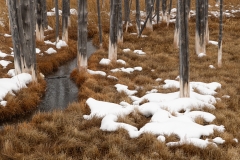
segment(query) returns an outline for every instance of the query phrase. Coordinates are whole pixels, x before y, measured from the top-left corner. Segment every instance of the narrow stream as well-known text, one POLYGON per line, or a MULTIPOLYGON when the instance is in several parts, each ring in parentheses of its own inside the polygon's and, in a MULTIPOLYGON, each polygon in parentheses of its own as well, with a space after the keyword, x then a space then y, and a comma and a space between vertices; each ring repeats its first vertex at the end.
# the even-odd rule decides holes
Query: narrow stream
MULTIPOLYGON (((75 69, 77 65, 77 58, 75 58, 75 59, 59 67, 58 70, 51 75, 45 77, 45 79, 47 83, 47 88, 45 94, 45 95, 42 99, 36 111, 32 114, 25 117, 14 120, 10 122, 5 122, 2 124, 0 124, 0 130, 3 126, 3 124, 14 124, 30 120, 33 115, 39 112, 50 112, 54 110, 61 110, 65 109, 68 105, 68 104, 78 100, 78 88, 75 84, 70 78, 70 75, 73 69, 75 69)), ((93 46, 91 41, 87 41, 87 55, 89 59, 90 55, 96 51, 96 48, 93 46)))

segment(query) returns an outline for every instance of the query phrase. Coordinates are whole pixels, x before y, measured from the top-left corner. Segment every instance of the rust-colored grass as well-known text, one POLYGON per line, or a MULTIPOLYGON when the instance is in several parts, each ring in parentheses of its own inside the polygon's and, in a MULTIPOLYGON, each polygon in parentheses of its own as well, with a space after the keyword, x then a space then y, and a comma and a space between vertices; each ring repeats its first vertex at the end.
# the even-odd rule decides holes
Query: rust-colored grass
MULTIPOLYGON (((130 103, 132 102, 125 93, 118 93, 114 85, 118 83, 128 85, 130 89, 138 89, 137 96, 142 96, 154 86, 162 85, 164 81, 156 82, 156 78, 169 79, 175 79, 178 75, 178 50, 173 48, 173 36, 174 24, 171 23, 167 29, 166 24, 155 25, 152 33, 146 31, 143 33, 149 37, 136 39, 136 36, 124 33, 124 43, 118 48, 118 59, 124 59, 127 63, 125 67, 133 67, 140 66, 144 69, 140 72, 136 71, 130 74, 121 72, 111 73, 111 69, 123 67, 121 64, 113 63, 108 66, 103 66, 98 63, 103 58, 107 58, 108 34, 109 26, 107 22, 107 15, 105 15, 103 46, 104 49, 98 51, 90 57, 88 64, 88 68, 92 70, 100 70, 105 72, 118 78, 118 80, 110 79, 102 76, 79 73, 75 69, 71 75, 72 79, 76 82, 79 88, 79 102, 71 103, 65 111, 56 111, 52 113, 37 113, 30 122, 16 125, 6 125, 0 133, 0 159, 43 159, 170 159, 187 159, 198 160, 203 159, 210 160, 214 159, 223 160, 238 160, 240 156, 240 145, 233 140, 234 137, 240 140, 239 130, 240 118, 240 82, 239 84, 240 67, 239 58, 240 31, 238 24, 240 18, 240 14, 236 13, 234 17, 224 19, 223 54, 223 68, 217 68, 217 47, 213 45, 207 45, 207 56, 202 58, 198 58, 194 50, 195 19, 192 17, 189 24, 190 34, 190 81, 212 82, 215 81, 221 83, 222 87, 216 96, 223 99, 216 104, 216 110, 205 110, 217 116, 213 123, 219 125, 225 125, 226 131, 222 133, 216 131, 210 137, 220 136, 227 142, 217 147, 209 146, 204 149, 200 149, 191 145, 184 145, 180 147, 168 147, 163 143, 156 140, 156 137, 151 134, 143 134, 139 138, 133 139, 129 138, 127 131, 120 129, 115 132, 103 132, 99 128, 102 119, 96 118, 88 121, 83 119, 83 115, 91 113, 86 103, 87 98, 92 97, 96 99, 116 103, 123 101, 130 103), (139 56, 131 52, 135 49, 141 49, 148 54, 144 56, 139 56), (132 51, 128 53, 123 53, 121 49, 129 47, 132 51), (231 99, 225 99, 221 97, 224 95, 230 95, 231 99), (214 65, 217 69, 209 69, 210 64, 214 65)), ((56 69, 58 65, 64 63, 65 53, 73 54, 76 41, 76 34, 70 34, 71 47, 60 50, 60 58, 55 55, 49 56, 38 57, 38 62, 39 70, 46 74, 51 72, 56 69), (43 68, 49 64, 48 70, 43 68), (46 63, 47 59, 51 63, 46 63)), ((137 111, 124 118, 119 119, 120 122, 126 122, 140 128, 149 121, 149 117, 140 116, 137 111)), ((210 39, 217 41, 218 37, 218 19, 213 17, 209 17, 210 39)), ((179 139, 175 134, 166 136, 166 142, 178 141, 179 139)), ((98 39, 95 28, 89 35, 93 36, 94 44, 98 44, 98 39)), ((25 95, 32 94, 25 91, 20 91, 16 97, 24 98, 25 95)), ((226 8, 231 4, 238 6, 238 0, 228 0, 226 8)), ((160 88, 155 88, 161 93, 177 91, 175 89, 164 90, 160 88)), ((200 116, 195 121, 200 124, 206 124, 200 116)), ((13 104, 21 103, 8 95, 7 98, 12 99, 13 104)), ((1 43, 8 40, 0 36, 1 43)), ((0 70, 0 75, 5 75, 5 71, 0 70)), ((34 101, 29 101, 27 105, 33 105, 34 101)), ((23 109, 14 108, 15 113, 23 109)), ((106 9, 109 4, 107 0, 105 0, 106 9)), ((210 0, 212 7, 216 2, 210 0)), ((134 25, 129 31, 135 31, 134 25)), ((44 44, 37 44, 44 49, 44 44)), ((72 32, 76 32, 76 25, 72 32)), ((76 5, 75 0, 71 5, 76 5)), ((95 4, 91 1, 92 6, 95 4)))

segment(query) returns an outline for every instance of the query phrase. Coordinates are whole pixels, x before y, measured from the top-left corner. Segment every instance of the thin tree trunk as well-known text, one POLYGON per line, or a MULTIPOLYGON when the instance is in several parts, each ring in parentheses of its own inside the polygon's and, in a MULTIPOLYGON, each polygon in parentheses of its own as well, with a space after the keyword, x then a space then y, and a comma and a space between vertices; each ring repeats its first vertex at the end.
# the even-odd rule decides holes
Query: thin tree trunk
POLYGON ((86 71, 87 69, 87 12, 87 0, 78 0, 78 51, 77 58, 78 70, 81 71, 86 71))
POLYGON ((58 4, 58 0, 55 0, 55 14, 56 18, 55 27, 55 33, 56 35, 55 34, 56 38, 56 45, 59 41, 59 15, 58 4))
POLYGON ((171 13, 172 5, 172 0, 169 0, 169 5, 167 17, 167 26, 169 26, 170 17, 171 13))
POLYGON ((136 0, 136 27, 138 36, 140 36, 141 25, 140 22, 140 7, 139 0, 136 0))
POLYGON ((189 38, 188 29, 188 10, 189 6, 188 5, 187 0, 179 0, 178 2, 180 17, 179 16, 180 38, 180 53, 179 57, 180 61, 180 98, 186 97, 190 97, 189 77, 189 47, 188 36, 189 38))
POLYGON ((18 74, 23 73, 27 73, 31 74, 34 81, 37 81, 36 72, 36 64, 35 37, 36 15, 35 11, 36 1, 32 0, 19 1, 15 1, 9 0, 9 16, 11 25, 11 29, 13 40, 14 55, 14 59, 15 73, 18 74))
POLYGON ((117 41, 118 43, 122 43, 123 41, 123 29, 122 14, 122 0, 116 0, 118 4, 116 5, 118 5, 117 10, 118 27, 117 28, 118 32, 117 30, 117 36, 118 40, 117 41))
POLYGON ((205 34, 205 39, 207 45, 209 42, 209 33, 208 18, 208 4, 209 0, 205 0, 205 27, 206 25, 205 34))
POLYGON ((42 42, 44 41, 44 27, 45 29, 44 24, 44 3, 43 1, 45 0, 37 0, 37 16, 36 31, 36 40, 42 42))
POLYGON ((147 15, 149 15, 148 20, 147 18, 146 28, 152 31, 153 31, 152 18, 152 12, 153 4, 152 0, 145 0, 146 12, 147 15))
POLYGON ((175 27, 174 36, 174 40, 173 44, 175 48, 179 48, 179 16, 180 18, 179 7, 180 7, 178 3, 177 4, 177 9, 176 18, 175 27))
POLYGON ((100 48, 102 48, 102 30, 101 17, 100 6, 100 2, 99 1, 101 0, 97 0, 97 4, 98 18, 98 24, 99 38, 100 48))
POLYGON ((43 6, 43 17, 44 29, 48 29, 48 20, 47 17, 48 19, 47 14, 47 7, 46 0, 42 0, 43 6))
POLYGON ((166 22, 167 20, 167 12, 166 14, 167 6, 167 0, 162 0, 162 18, 163 22, 166 22))
POLYGON ((69 5, 69 0, 62 0, 62 40, 66 42, 67 44, 68 42, 68 26, 69 10, 70 10, 69 5))
POLYGON ((110 26, 109 43, 109 49, 108 53, 109 51, 108 58, 112 61, 116 61, 117 59, 117 28, 118 20, 117 16, 118 4, 117 0, 111 0, 111 4, 110 7, 111 5, 110 14, 110 26))
POLYGON ((160 0, 156 0, 156 6, 155 11, 157 18, 157 25, 159 23, 160 19, 160 0))
POLYGON ((129 5, 129 0, 124 0, 124 19, 126 28, 125 32, 127 32, 128 28, 128 25, 130 21, 130 5, 129 7, 130 3, 129 5))
POLYGON ((222 66, 222 43, 223 27, 223 0, 220 0, 220 15, 219 20, 220 18, 219 23, 219 33, 218 48, 218 67, 221 68, 222 66))
POLYGON ((199 55, 200 53, 205 54, 206 54, 206 44, 205 31, 206 27, 205 16, 205 6, 204 1, 200 0, 196 0, 196 27, 195 44, 196 54, 199 55))

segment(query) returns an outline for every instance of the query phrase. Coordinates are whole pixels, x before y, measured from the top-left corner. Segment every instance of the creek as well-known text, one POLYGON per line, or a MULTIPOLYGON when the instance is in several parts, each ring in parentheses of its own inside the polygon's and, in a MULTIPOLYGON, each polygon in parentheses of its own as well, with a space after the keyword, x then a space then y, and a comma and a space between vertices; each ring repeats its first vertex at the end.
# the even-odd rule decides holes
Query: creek
MULTIPOLYGON (((77 58, 74 59, 59 67, 57 71, 50 75, 45 77, 45 79, 47 83, 47 88, 45 94, 37 108, 34 112, 23 117, 19 118, 9 121, 0 124, 0 129, 3 128, 4 123, 5 124, 16 124, 21 122, 28 121, 32 118, 33 115, 39 112, 50 112, 54 110, 61 110, 65 109, 68 105, 68 104, 73 102, 78 101, 78 88, 75 84, 70 78, 70 75, 73 70, 77 67, 77 58)), ((87 41, 87 55, 88 59, 96 50, 96 47, 94 47, 91 41, 87 41)))

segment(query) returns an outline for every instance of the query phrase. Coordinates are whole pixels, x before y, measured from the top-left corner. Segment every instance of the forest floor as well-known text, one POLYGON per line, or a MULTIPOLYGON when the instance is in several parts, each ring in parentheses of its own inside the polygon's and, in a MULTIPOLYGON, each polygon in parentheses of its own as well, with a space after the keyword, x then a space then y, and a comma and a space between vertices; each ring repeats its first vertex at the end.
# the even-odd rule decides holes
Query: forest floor
MULTIPOLYGON (((217 46, 212 44, 207 44, 206 51, 206 56, 199 58, 195 52, 195 17, 190 18, 189 25, 190 81, 205 82, 205 83, 216 82, 221 83, 221 89, 217 90, 217 97, 222 99, 215 104, 216 110, 206 110, 217 117, 212 123, 224 126, 226 130, 222 133, 216 131, 210 137, 221 137, 226 141, 217 147, 211 146, 201 149, 190 144, 186 144, 178 147, 167 147, 165 143, 159 142, 153 134, 147 133, 135 139, 130 138, 126 130, 120 129, 114 132, 104 132, 99 129, 101 122, 100 118, 94 118, 90 120, 86 120, 82 117, 91 113, 86 101, 90 97, 99 100, 106 101, 119 104, 122 100, 131 104, 131 100, 126 94, 117 92, 114 86, 117 83, 125 84, 130 89, 136 89, 136 86, 141 86, 136 96, 141 97, 155 86, 163 85, 166 79, 175 80, 179 73, 179 50, 173 47, 174 27, 174 23, 170 23, 168 28, 165 22, 158 25, 154 25, 154 32, 146 31, 142 33, 148 37, 137 38, 135 35, 129 33, 136 32, 134 27, 130 27, 127 33, 124 33, 124 42, 118 45, 118 58, 128 62, 124 65, 114 62, 109 65, 103 65, 99 64, 100 60, 108 57, 108 22, 103 24, 104 35, 103 49, 100 49, 91 56, 88 62, 88 68, 92 70, 104 71, 105 73, 114 75, 118 80, 111 79, 98 75, 91 75, 87 73, 79 73, 75 69, 70 76, 75 81, 79 88, 79 101, 71 104, 64 111, 54 111, 50 113, 39 113, 34 116, 30 122, 26 122, 13 125, 6 125, 0 132, 0 159, 190 159, 194 160, 203 159, 216 159, 221 160, 230 159, 235 160, 239 159, 240 153, 240 145, 233 138, 240 140, 240 81, 239 77, 240 73, 240 65, 239 61, 240 57, 240 30, 239 25, 240 17, 240 13, 234 13, 234 17, 224 17, 223 48, 223 64, 221 68, 217 68, 217 46), (111 73, 111 69, 125 67, 142 66, 142 72, 134 72, 130 74, 122 72, 111 73), (132 52, 138 48, 144 51, 146 55, 140 56, 132 52), (123 52, 125 48, 130 48, 131 52, 123 52), (163 81, 155 81, 160 77, 163 81), (210 68, 209 65, 213 65, 216 68, 210 68), (225 94, 231 98, 224 98, 225 94)), ((15 97, 7 95, 6 99, 8 103, 6 107, 0 107, 0 121, 24 114, 28 111, 34 110, 41 97, 44 92, 46 85, 44 80, 39 77, 38 83, 32 83, 26 88, 17 93, 15 97), (34 95, 31 100, 28 95, 34 95)), ((74 24, 70 29, 69 35, 70 39, 68 47, 60 49, 57 54, 47 55, 37 55, 37 61, 38 71, 46 75, 50 74, 62 64, 76 56, 77 29, 74 24)), ((130 114, 129 116, 119 121, 135 124, 137 128, 141 128, 150 119, 144 116, 130 114)), ((209 24, 210 40, 218 41, 218 35, 219 19, 213 16, 209 17, 209 24)), ((0 51, 11 54, 11 38, 7 38, 2 34, 0 36, 0 51)), ((93 39, 93 43, 98 46, 98 38, 96 25, 89 23, 89 37, 93 39)), ((0 68, 0 78, 9 77, 6 72, 13 67, 13 64, 9 64, 6 68, 0 68)), ((45 40, 54 41, 54 31, 47 31, 45 40)), ((158 93, 167 93, 179 90, 177 89, 169 89, 157 88, 158 93)), ((173 134, 167 136, 166 142, 175 141, 179 140, 177 136, 173 134)), ((44 51, 50 47, 43 43, 37 43, 37 47, 44 51)), ((9 33, 7 27, 0 29, 2 33, 9 33)), ((205 124, 203 120, 199 119, 198 124, 205 124)), ((13 58, 9 56, 6 60, 13 61, 13 58)), ((229 5, 225 8, 231 10, 231 6, 229 5)), ((236 5, 232 9, 240 8, 236 5)))

